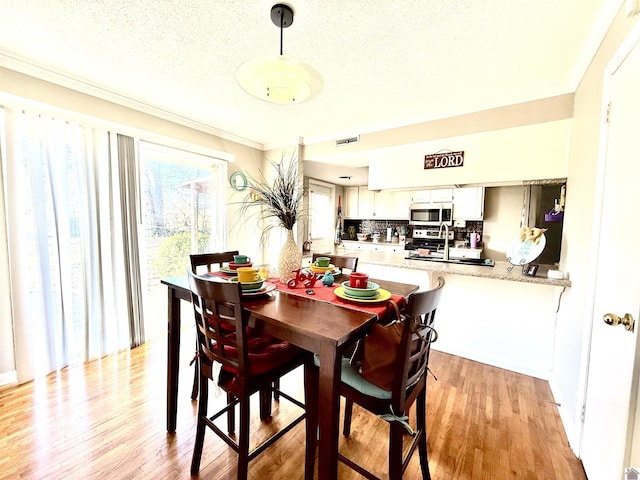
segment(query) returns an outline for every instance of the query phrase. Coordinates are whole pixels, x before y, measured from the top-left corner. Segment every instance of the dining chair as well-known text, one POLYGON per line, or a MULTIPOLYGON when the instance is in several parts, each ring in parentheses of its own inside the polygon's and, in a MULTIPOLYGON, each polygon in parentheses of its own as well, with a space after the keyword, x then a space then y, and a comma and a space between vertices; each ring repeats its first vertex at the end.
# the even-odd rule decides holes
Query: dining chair
MULTIPOLYGON (((440 300, 445 280, 440 277, 434 289, 410 294, 401 315, 402 321, 388 327, 396 329, 399 333, 399 341, 394 359, 390 365, 391 379, 388 387, 382 388, 364 378, 360 366, 346 358, 342 358, 341 387, 341 395, 345 397, 345 409, 343 435, 348 437, 350 433, 353 404, 356 403, 368 411, 379 416, 389 422, 389 450, 388 471, 390 480, 401 479, 417 445, 419 452, 420 465, 423 479, 430 480, 427 451, 426 428, 426 391, 429 353, 431 344, 437 339, 437 333, 434 329, 435 313, 440 300), (409 409, 416 402, 416 431, 412 430, 408 422, 409 409), (407 456, 403 458, 403 437, 406 433, 413 436, 407 456)), ((339 460, 370 480, 378 478, 365 468, 339 453, 339 460)), ((362 347, 367 350, 367 338, 362 347)))
MULTIPOLYGON (((202 272, 212 272, 215 265, 219 268, 225 263, 231 262, 234 260, 234 256, 239 254, 238 250, 232 251, 195 254, 190 255, 191 269, 194 274, 198 274, 202 272)), ((198 353, 198 346, 196 343, 196 352, 189 365, 194 364, 194 376, 191 396, 192 400, 196 400, 198 395, 199 381, 198 363, 196 361, 198 353)))
POLYGON ((190 474, 196 475, 200 468, 206 427, 211 429, 227 443, 238 455, 237 478, 243 480, 247 478, 249 462, 285 434, 306 417, 307 431, 305 474, 308 478, 312 478, 316 444, 317 416, 317 383, 311 354, 287 342, 265 335, 248 336, 248 315, 243 313, 241 287, 239 283, 204 279, 190 272, 189 279, 196 324, 199 349, 198 359, 200 392, 198 402, 197 427, 190 474), (249 450, 250 396, 260 391, 272 388, 274 380, 302 365, 305 365, 305 404, 283 392, 279 395, 306 410, 253 449, 249 450), (226 406, 211 416, 207 412, 209 381, 217 381, 220 388, 229 394, 226 406), (216 424, 216 420, 226 412, 234 409, 239 404, 240 415, 238 433, 235 433, 235 422, 227 424, 227 434, 216 424), (215 379, 214 362, 220 363, 221 368, 215 379))
POLYGON ((214 270, 213 267, 217 265, 218 269, 225 263, 232 262, 234 261, 234 256, 239 254, 239 250, 234 250, 232 251, 195 254, 190 255, 191 267, 193 273, 197 274, 202 270, 201 267, 206 267, 206 272, 210 272, 214 270))
POLYGON ((341 269, 347 269, 354 273, 357 269, 358 257, 339 255, 331 255, 319 253, 313 253, 312 258, 312 262, 315 262, 318 257, 326 257, 330 258, 330 263, 341 269))

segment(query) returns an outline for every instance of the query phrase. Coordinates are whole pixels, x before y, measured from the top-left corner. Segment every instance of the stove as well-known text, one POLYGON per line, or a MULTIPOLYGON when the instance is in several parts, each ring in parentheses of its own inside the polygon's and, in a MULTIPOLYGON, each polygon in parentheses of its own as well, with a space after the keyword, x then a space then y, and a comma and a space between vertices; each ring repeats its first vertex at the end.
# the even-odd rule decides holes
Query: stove
MULTIPOLYGON (((445 240, 443 231, 442 237, 438 228, 433 229, 414 229, 413 232, 412 237, 405 245, 405 250, 427 249, 432 250, 444 249, 445 240)), ((453 245, 454 232, 450 231, 448 239, 449 245, 451 248, 453 245)))

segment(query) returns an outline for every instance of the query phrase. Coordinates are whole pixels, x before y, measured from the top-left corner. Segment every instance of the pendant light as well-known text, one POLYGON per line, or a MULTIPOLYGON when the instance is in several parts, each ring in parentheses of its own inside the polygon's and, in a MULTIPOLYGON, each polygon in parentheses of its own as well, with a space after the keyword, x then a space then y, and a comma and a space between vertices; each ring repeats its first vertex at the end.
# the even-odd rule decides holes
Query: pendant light
POLYGON ((266 55, 251 59, 242 64, 237 70, 236 77, 239 84, 247 93, 259 99, 276 104, 298 104, 308 99, 312 92, 312 73, 296 59, 288 57, 283 55, 283 31, 293 23, 293 10, 286 4, 275 4, 271 10, 271 20, 280 30, 280 55, 266 55))

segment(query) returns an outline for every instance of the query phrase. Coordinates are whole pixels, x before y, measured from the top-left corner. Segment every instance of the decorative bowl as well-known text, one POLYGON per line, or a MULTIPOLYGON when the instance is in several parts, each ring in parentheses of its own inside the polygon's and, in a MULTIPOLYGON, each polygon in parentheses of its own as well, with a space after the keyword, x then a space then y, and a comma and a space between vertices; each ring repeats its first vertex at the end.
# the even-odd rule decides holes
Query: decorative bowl
POLYGON ((312 263, 309 267, 310 270, 314 273, 320 273, 324 274, 327 270, 333 272, 335 268, 335 264, 329 264, 328 266, 324 267, 320 267, 312 263))
POLYGON ((369 239, 369 234, 365 234, 359 233, 357 235, 357 239, 360 241, 365 241, 369 239))
POLYGON ((363 298, 369 298, 377 296, 378 294, 379 285, 374 282, 367 282, 367 288, 355 288, 350 286, 348 280, 341 284, 343 288, 346 295, 354 297, 363 298))

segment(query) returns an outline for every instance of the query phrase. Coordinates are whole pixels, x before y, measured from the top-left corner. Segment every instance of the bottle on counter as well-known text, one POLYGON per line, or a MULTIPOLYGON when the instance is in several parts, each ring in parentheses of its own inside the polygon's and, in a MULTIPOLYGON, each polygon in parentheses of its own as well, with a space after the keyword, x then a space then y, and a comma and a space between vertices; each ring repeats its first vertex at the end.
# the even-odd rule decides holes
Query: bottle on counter
POLYGON ((475 249, 478 245, 478 238, 479 236, 475 231, 471 233, 470 238, 470 247, 475 249))

